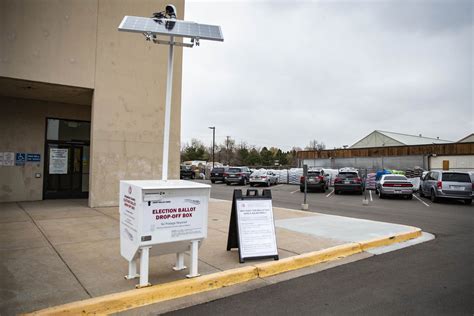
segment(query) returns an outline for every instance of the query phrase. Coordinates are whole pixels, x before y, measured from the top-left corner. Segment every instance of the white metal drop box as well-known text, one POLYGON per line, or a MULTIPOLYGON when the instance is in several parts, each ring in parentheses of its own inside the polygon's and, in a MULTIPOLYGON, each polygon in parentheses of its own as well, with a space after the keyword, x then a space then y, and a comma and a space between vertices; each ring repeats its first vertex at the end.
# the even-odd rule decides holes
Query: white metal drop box
POLYGON ((175 270, 185 269, 184 262, 184 252, 189 250, 191 256, 189 277, 198 276, 198 248, 202 240, 207 237, 208 207, 211 186, 194 182, 181 180, 132 180, 130 181, 120 181, 120 244, 121 254, 129 263, 129 272, 126 278, 130 279, 140 277, 139 287, 148 286, 148 263, 150 255, 157 255, 177 253, 177 260, 175 270), (136 262, 140 258, 140 273, 138 276, 136 262))

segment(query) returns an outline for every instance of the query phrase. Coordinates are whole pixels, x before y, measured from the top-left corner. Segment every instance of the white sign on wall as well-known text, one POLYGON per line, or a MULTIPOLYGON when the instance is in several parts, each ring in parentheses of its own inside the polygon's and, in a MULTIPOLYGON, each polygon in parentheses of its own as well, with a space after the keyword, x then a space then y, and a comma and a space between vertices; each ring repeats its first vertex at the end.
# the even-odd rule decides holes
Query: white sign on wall
POLYGON ((258 257, 278 255, 273 215, 272 204, 272 200, 238 200, 236 205, 237 209, 237 214, 240 245, 239 249, 241 253, 242 258, 258 257))
POLYGON ((68 172, 68 149, 66 148, 50 148, 49 167, 49 174, 67 174, 68 172))
POLYGON ((13 152, 4 152, 3 155, 3 166, 14 166, 15 164, 15 153, 13 152))
POLYGON ((206 211, 207 203, 204 201, 205 197, 201 196, 171 196, 162 199, 145 204, 143 211, 142 234, 148 234, 153 235, 153 238, 161 243, 166 243, 176 241, 193 239, 206 237, 204 233, 205 221, 207 221, 206 211))

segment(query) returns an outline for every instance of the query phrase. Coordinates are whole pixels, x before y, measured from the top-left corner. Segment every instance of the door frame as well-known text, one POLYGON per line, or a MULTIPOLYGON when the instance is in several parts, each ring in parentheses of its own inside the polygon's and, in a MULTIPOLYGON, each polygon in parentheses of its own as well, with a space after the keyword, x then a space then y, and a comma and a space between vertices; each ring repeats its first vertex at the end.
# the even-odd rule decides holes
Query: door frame
MULTIPOLYGON (((43 199, 61 199, 88 198, 89 194, 89 191, 85 192, 82 192, 82 184, 83 158, 84 146, 90 146, 90 141, 71 141, 49 140, 47 139, 48 121, 49 119, 58 120, 69 121, 74 122, 91 123, 90 121, 71 119, 60 118, 52 117, 46 117, 45 120, 44 149, 43 183, 43 189, 42 195, 43 199), (47 193, 47 189, 49 173, 49 144, 54 144, 66 146, 70 149, 79 148, 81 155, 80 172, 81 176, 80 181, 80 185, 81 191, 76 191, 72 190, 73 177, 71 173, 71 190, 69 191, 52 193, 47 193)), ((89 152, 89 162, 90 160, 90 150, 89 152)), ((89 172, 89 178, 90 176, 90 170, 89 172)), ((70 166, 68 165, 68 170, 70 166)), ((68 159, 68 163, 70 163, 68 159)), ((69 160, 69 153, 68 158, 69 160)), ((89 167, 90 169, 90 162, 89 167)))

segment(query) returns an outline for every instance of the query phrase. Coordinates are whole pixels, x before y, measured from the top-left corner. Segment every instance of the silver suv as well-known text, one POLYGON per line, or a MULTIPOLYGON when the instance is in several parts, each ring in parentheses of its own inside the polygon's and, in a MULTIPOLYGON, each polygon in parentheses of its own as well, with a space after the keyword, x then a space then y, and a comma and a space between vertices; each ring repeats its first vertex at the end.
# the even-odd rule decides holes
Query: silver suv
POLYGON ((469 174, 466 172, 444 171, 429 171, 421 181, 419 193, 421 197, 425 196, 430 197, 432 202, 436 202, 441 198, 459 199, 464 200, 465 204, 472 204, 472 190, 473 186, 469 174))

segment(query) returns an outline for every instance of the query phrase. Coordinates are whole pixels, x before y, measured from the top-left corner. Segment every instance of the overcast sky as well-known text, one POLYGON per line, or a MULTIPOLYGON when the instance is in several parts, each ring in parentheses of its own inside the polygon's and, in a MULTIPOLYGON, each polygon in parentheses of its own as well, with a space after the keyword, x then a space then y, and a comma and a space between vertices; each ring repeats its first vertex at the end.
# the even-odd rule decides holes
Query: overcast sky
POLYGON ((294 146, 305 147, 313 139, 324 142, 328 148, 351 145, 376 129, 452 140, 456 141, 474 131, 473 78, 473 1, 315 1, 311 2, 279 1, 223 1, 207 2, 186 0, 185 19, 196 22, 221 25, 225 42, 201 41, 201 46, 184 50, 182 98, 182 144, 196 138, 208 145, 212 145, 212 132, 207 126, 216 126, 216 143, 222 143, 227 135, 239 142, 243 141, 258 147, 273 146, 288 150, 294 146))

